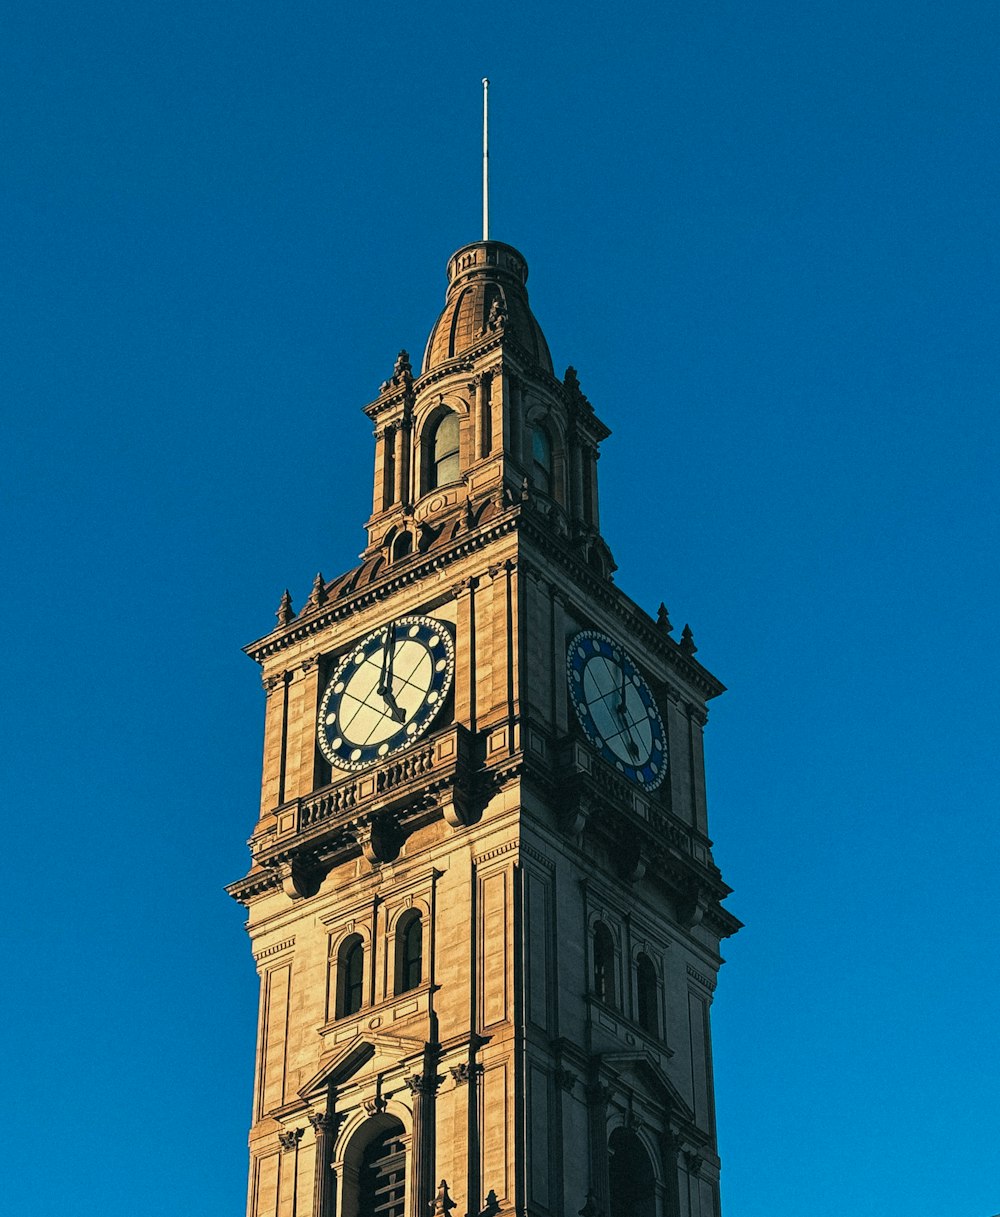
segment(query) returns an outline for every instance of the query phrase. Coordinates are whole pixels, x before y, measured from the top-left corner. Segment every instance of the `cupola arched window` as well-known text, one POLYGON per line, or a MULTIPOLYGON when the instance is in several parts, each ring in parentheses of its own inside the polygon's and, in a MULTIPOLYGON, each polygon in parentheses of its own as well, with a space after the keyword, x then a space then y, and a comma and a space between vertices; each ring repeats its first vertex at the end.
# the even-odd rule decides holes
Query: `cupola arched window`
POLYGON ((655 1178, 652 1165, 643 1144, 634 1133, 620 1127, 611 1136, 609 1143, 608 1177, 609 1181, 610 1217, 654 1217, 656 1211, 655 1188, 655 1178))
POLYGON ((413 552, 413 537, 411 532, 403 530, 395 537, 392 543, 392 560, 395 561, 407 556, 413 552))
POLYGON ((451 411, 446 411, 433 426, 430 438, 430 459, 428 468, 427 491, 458 480, 460 472, 459 433, 459 416, 451 411))
POLYGON ((363 1004, 364 970, 364 945, 360 935, 354 934, 345 939, 338 953, 336 1017, 343 1018, 357 1012, 363 1004))
POLYGON ((536 488, 549 495, 553 494, 553 468, 551 439, 545 427, 538 425, 533 428, 531 439, 533 482, 536 488))
POLYGON ((659 1021, 657 1009, 657 980, 655 968, 650 958, 644 952, 638 956, 636 970, 637 992, 637 1017, 639 1024, 646 1033, 656 1036, 659 1034, 659 1021))
POLYGON ((615 951, 613 938, 607 926, 602 922, 597 922, 594 928, 593 939, 594 974, 594 991, 598 997, 610 1005, 615 1005, 614 967, 615 951))
POLYGON ((422 978, 422 961, 423 927, 421 914, 415 910, 410 910, 400 920, 396 935, 396 994, 406 992, 420 985, 422 978))

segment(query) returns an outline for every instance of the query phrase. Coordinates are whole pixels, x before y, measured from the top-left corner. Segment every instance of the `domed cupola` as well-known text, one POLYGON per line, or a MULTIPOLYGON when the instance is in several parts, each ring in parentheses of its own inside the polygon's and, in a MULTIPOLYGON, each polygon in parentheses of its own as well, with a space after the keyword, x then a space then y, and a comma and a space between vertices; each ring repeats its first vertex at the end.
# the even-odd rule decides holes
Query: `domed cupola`
POLYGON ((423 358, 422 373, 426 373, 483 344, 502 332, 521 345, 544 371, 553 374, 551 357, 543 334, 529 307, 526 286, 528 268, 524 257, 513 247, 497 241, 480 241, 463 246, 449 260, 447 269, 448 283, 445 306, 429 337, 423 358))

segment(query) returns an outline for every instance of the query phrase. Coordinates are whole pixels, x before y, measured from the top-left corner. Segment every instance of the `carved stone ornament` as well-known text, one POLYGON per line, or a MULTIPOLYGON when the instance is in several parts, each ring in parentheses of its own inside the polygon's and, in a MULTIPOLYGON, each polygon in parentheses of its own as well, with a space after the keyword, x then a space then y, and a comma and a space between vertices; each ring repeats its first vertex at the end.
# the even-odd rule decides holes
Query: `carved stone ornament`
POLYGON ((283 889, 288 896, 294 900, 310 897, 315 894, 319 887, 319 877, 307 868, 295 862, 283 863, 279 870, 283 889))
POLYGON ((685 928, 692 928, 700 924, 711 900, 710 894, 696 884, 691 886, 687 892, 677 903, 677 911, 678 919, 685 928))
POLYGON ((558 1067, 554 1072, 554 1078, 557 1084, 567 1093, 571 1093, 579 1076, 575 1072, 564 1067, 558 1067))
POLYGON ((343 1114, 324 1112, 314 1112, 308 1114, 308 1119, 317 1137, 321 1135, 333 1135, 344 1118, 343 1114))
POLYGON ((293 1150, 297 1147, 304 1133, 304 1129, 300 1128, 279 1132, 278 1137, 281 1148, 285 1152, 293 1150))
POLYGON ((672 632, 673 627, 669 619, 668 610, 662 601, 657 610, 656 624, 659 629, 668 635, 672 632))
POLYGON ((280 603, 275 615, 279 626, 286 626, 295 618, 295 614, 289 589, 286 588, 281 598, 280 603))
POLYGON ((399 851, 398 832, 395 823, 390 816, 361 816, 354 827, 354 835, 366 860, 373 866, 395 859, 399 851))
POLYGON ((467 1062, 464 1062, 451 1068, 450 1073, 456 1085, 466 1084, 475 1076, 481 1075, 483 1071, 483 1067, 479 1064, 471 1065, 467 1062))
POLYGON ((380 1094, 373 1099, 364 1101, 363 1106, 368 1116, 372 1117, 383 1114, 387 1108, 387 1100, 380 1094))
POLYGON ((265 690, 269 694, 275 689, 288 683, 289 673, 283 672, 281 673, 262 678, 262 683, 265 690))
POLYGON ((405 1079, 405 1083, 412 1094, 433 1095, 444 1078, 434 1073, 412 1074, 405 1079))
POLYGON ((486 326, 482 333, 494 333, 504 329, 508 319, 507 309, 501 299, 497 298, 493 300, 490 308, 486 326))
POLYGON ((588 1189, 584 1205, 579 1211, 579 1217, 603 1217, 602 1211, 597 1204, 593 1191, 588 1189))
POLYGON ((395 361, 392 375, 390 379, 382 383, 380 387, 380 393, 384 393, 393 388, 405 387, 412 383, 412 368, 408 352, 404 349, 399 352, 395 361))
POLYGON ((309 597, 306 604, 306 608, 317 608, 323 606, 327 601, 328 595, 324 578, 322 572, 317 572, 313 584, 309 597))
POLYGON ((434 1199, 429 1205, 432 1214, 436 1217, 446 1217, 449 1212, 456 1207, 456 1202, 449 1196, 447 1182, 443 1178, 439 1185, 438 1191, 434 1199))
POLYGON ((685 624, 682 631, 681 639, 678 645, 681 651, 688 655, 692 655, 696 653, 698 649, 694 641, 693 633, 689 625, 685 624))
POLYGON ((704 1160, 696 1151, 684 1151, 684 1156, 689 1172, 693 1175, 698 1176, 701 1172, 704 1160))

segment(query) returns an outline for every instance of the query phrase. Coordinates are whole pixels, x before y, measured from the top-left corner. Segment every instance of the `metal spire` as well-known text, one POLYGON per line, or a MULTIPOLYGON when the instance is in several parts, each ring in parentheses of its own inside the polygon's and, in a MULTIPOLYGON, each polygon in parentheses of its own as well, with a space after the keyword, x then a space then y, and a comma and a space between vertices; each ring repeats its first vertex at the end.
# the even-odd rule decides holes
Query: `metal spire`
POLYGON ((482 81, 483 87, 483 241, 489 240, 489 164, 488 141, 488 97, 489 79, 484 77, 482 81))

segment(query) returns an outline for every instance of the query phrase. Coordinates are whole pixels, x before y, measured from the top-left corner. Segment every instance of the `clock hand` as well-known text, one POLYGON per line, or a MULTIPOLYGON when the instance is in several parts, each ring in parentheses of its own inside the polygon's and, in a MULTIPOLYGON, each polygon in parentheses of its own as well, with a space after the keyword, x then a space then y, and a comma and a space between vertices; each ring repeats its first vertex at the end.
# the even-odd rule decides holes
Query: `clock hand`
POLYGON ((624 665, 621 665, 621 683, 619 695, 619 702, 616 708, 619 717, 624 727, 627 736, 626 747, 629 755, 638 760, 639 750, 635 742, 627 715, 626 690, 626 675, 624 665))
POLYGON ((392 691, 394 654, 395 650, 395 631, 391 622, 386 631, 383 653, 381 681, 377 691, 390 710, 392 718, 399 723, 406 719, 406 711, 397 704, 392 691))

